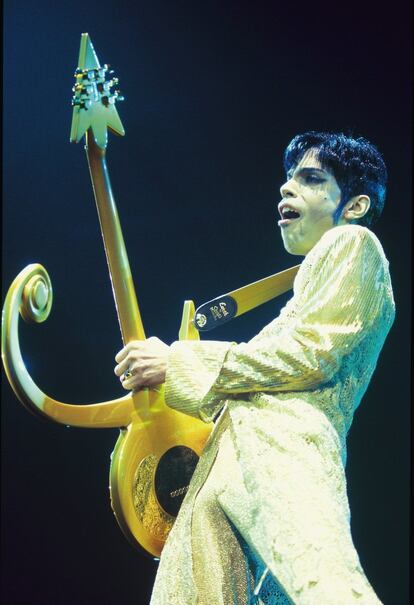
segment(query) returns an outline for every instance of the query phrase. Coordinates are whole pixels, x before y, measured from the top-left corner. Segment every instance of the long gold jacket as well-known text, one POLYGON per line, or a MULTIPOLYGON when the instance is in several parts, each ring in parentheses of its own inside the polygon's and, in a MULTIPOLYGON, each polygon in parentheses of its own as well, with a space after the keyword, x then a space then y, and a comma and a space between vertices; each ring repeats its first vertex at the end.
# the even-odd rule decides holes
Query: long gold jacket
MULTIPOLYGON (((211 602, 196 574, 198 550, 207 538, 201 530, 196 537, 192 525, 194 505, 218 454, 224 433, 232 454, 228 459, 228 482, 217 489, 217 500, 229 520, 263 564, 263 568, 284 590, 286 600, 276 598, 262 602, 347 605, 364 594, 363 603, 379 603, 365 577, 352 543, 344 469, 346 458, 346 436, 375 368, 378 357, 394 318, 395 309, 387 261, 379 241, 371 231, 361 226, 347 225, 329 229, 305 258, 295 279, 293 296, 277 317, 248 342, 239 344, 215 341, 176 342, 171 347, 166 384, 166 402, 171 407, 207 421, 220 416, 199 463, 177 519, 163 552, 151 603, 155 605, 207 605, 211 602), (329 598, 331 579, 335 578, 335 601, 329 598)), ((225 584, 230 582, 221 566, 216 563, 212 572, 225 584)), ((232 602, 230 595, 221 602, 232 602)))

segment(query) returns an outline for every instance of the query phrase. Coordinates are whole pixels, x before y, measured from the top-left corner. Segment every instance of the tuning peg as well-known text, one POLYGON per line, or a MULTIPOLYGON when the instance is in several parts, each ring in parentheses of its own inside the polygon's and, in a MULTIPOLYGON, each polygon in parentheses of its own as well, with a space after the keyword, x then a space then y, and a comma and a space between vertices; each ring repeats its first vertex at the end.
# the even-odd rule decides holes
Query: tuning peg
POLYGON ((90 70, 77 68, 74 74, 74 77, 78 80, 82 80, 88 77, 88 73, 89 71, 90 70))

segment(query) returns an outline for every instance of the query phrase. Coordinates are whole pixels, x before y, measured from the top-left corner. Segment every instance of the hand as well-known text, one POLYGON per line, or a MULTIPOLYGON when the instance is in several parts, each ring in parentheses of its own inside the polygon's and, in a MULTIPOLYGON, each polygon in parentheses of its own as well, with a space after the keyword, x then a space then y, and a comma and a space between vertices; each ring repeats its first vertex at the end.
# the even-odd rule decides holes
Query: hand
POLYGON ((140 341, 131 341, 116 355, 115 360, 118 364, 114 370, 115 374, 120 377, 123 388, 130 390, 135 390, 144 387, 149 387, 158 385, 165 382, 168 354, 169 356, 169 346, 156 337, 151 337, 146 340, 140 341), (124 377, 127 370, 130 376, 124 377))

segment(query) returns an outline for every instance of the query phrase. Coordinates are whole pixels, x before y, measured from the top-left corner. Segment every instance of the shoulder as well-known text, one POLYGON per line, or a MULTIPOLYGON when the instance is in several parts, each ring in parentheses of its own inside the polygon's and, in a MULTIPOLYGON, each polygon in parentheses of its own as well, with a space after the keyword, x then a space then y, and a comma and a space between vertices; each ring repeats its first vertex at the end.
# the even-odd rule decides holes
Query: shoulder
POLYGON ((367 255, 376 261, 388 266, 388 262, 385 256, 381 243, 375 234, 369 229, 363 226, 351 224, 353 225, 344 225, 335 227, 326 232, 306 257, 305 261, 309 260, 313 266, 318 259, 330 256, 332 260, 336 257, 345 255, 355 257, 356 254, 362 254, 367 255))
POLYGON ((380 242, 376 235, 365 227, 357 225, 336 226, 325 233, 304 259, 295 281, 294 292, 298 293, 319 287, 321 283, 330 283, 333 279, 343 282, 347 280, 353 283, 366 283, 375 277, 375 282, 385 284, 391 291, 391 285, 389 273, 389 265, 380 242))
POLYGON ((349 243, 373 245, 382 251, 382 247, 380 242, 376 235, 371 230, 366 227, 354 224, 349 224, 335 227, 329 230, 324 234, 314 248, 319 247, 323 248, 328 247, 337 243, 349 243))

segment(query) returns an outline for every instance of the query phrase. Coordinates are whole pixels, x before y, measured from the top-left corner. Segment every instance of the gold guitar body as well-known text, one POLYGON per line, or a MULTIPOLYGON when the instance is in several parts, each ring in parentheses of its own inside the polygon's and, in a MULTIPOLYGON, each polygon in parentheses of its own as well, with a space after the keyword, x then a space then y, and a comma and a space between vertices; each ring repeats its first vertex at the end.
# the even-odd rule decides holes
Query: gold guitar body
POLYGON ((132 544, 138 544, 153 556, 158 557, 174 521, 186 492, 199 457, 211 430, 211 426, 171 409, 166 406, 163 395, 163 388, 158 391, 149 391, 149 406, 143 410, 141 404, 133 416, 133 420, 127 428, 122 429, 111 458, 110 479, 111 501, 114 512, 122 531, 132 544))

